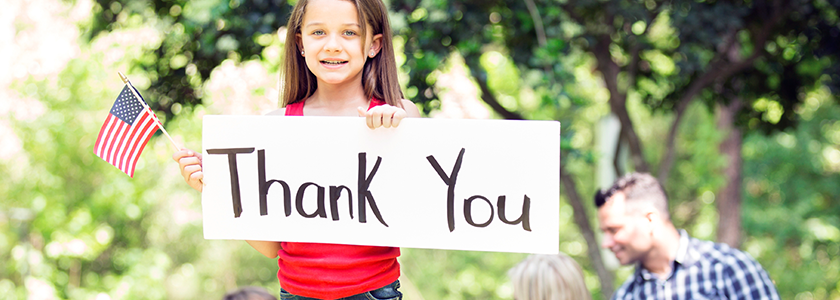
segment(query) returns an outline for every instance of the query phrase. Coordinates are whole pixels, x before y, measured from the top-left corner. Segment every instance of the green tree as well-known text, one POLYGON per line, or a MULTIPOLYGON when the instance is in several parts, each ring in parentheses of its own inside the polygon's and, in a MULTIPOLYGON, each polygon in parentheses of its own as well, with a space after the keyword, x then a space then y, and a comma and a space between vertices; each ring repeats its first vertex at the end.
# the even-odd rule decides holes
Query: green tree
POLYGON ((744 248, 754 256, 769 262, 764 267, 777 276, 775 280, 783 298, 813 297, 813 299, 832 299, 840 296, 840 290, 837 285, 840 262, 837 258, 840 251, 840 211, 838 211, 840 188, 836 183, 840 180, 840 150, 839 145, 840 108, 829 89, 823 88, 805 94, 805 103, 795 109, 798 119, 796 128, 774 133, 768 136, 758 133, 745 134, 743 151, 744 161, 744 229, 758 238, 745 243, 744 248))
POLYGON ((229 57, 237 61, 259 59, 263 51, 272 41, 271 35, 286 24, 292 5, 280 0, 222 1, 218 0, 196 1, 179 0, 173 1, 149 0, 134 1, 124 0, 97 0, 94 9, 95 13, 87 35, 91 40, 105 32, 142 23, 152 23, 164 29, 162 41, 148 50, 132 64, 132 68, 147 74, 151 83, 147 90, 146 95, 153 110, 164 114, 167 121, 176 115, 172 106, 194 106, 202 103, 201 85, 210 78, 211 71, 229 57))
MULTIPOLYGON (((277 291, 274 266, 243 243, 203 240, 201 230, 198 195, 187 189, 171 164, 172 146, 167 139, 153 138, 142 154, 133 180, 95 156, 92 149, 97 133, 122 85, 116 70, 125 70, 146 53, 149 39, 154 41, 155 28, 144 23, 125 21, 124 26, 99 35, 89 43, 83 41, 69 45, 44 42, 38 28, 50 27, 52 20, 67 18, 73 8, 60 3, 48 3, 56 7, 42 8, 43 3, 19 2, 11 7, 23 7, 13 19, 17 27, 11 48, 23 50, 1 59, 2 65, 16 66, 15 55, 29 65, 42 67, 29 69, 19 76, 3 76, 0 92, 4 95, 0 112, 0 128, 4 143, 0 172, 5 184, 0 186, 0 257, 4 262, 0 268, 0 293, 3 299, 218 299, 226 291, 241 285, 263 285, 277 291), (60 51, 34 51, 31 47, 44 44, 79 49, 65 60, 52 60, 60 51)), ((169 122, 171 132, 200 136, 200 123, 194 116, 204 114, 204 106, 184 106, 179 112, 182 118, 169 122)), ((148 78, 142 71, 126 72, 136 83, 148 78)), ((87 19, 82 17, 79 26, 84 30, 87 19)), ((72 28, 72 22, 58 22, 72 28)))
MULTIPOLYGON (((521 73, 541 72, 542 82, 531 83, 544 87, 546 100, 539 110, 556 110, 564 95, 558 83, 569 83, 563 56, 583 52, 591 56, 609 93, 609 106, 622 124, 620 138, 629 147, 631 166, 615 163, 617 175, 631 169, 650 173, 650 161, 658 161, 658 177, 664 184, 683 175, 670 173, 678 154, 694 151, 677 151, 676 141, 687 110, 698 98, 711 107, 719 103, 720 130, 733 133, 721 146, 733 162, 721 180, 709 182, 713 188, 725 183, 717 202, 720 209, 719 240, 736 246, 740 244, 740 129, 782 129, 794 125, 794 108, 804 100, 803 92, 813 88, 825 74, 837 76, 832 67, 838 61, 836 29, 839 3, 824 1, 705 1, 509 1, 393 1, 395 10, 406 15, 409 24, 404 31, 407 56, 417 58, 409 63, 410 85, 420 91, 414 99, 435 108, 434 73, 453 51, 461 55, 482 92, 481 98, 503 118, 520 119, 527 113, 516 108, 500 106, 495 96, 501 93, 488 88, 486 71, 478 60, 488 49, 498 49, 509 54, 521 73), (646 151, 637 131, 643 120, 633 119, 628 111, 628 98, 636 98, 656 112, 669 113, 673 119, 665 136, 665 148, 658 151, 646 151)), ((562 184, 577 216, 586 216, 578 192, 569 178, 577 174, 563 173, 569 181, 562 184)), ((598 249, 586 217, 581 217, 577 223, 586 234, 590 249, 598 249)), ((589 251, 603 283, 611 281, 611 276, 599 267, 597 251, 589 251)), ((682 160, 692 158, 683 154, 682 160)))
MULTIPOLYGON (((834 89, 839 81, 837 0, 801 1, 457 1, 429 0, 425 1, 389 1, 399 42, 404 42, 407 97, 420 104, 426 113, 439 109, 437 74, 456 64, 466 64, 484 102, 503 119, 554 119, 562 121, 563 187, 567 204, 561 205, 561 250, 578 259, 586 270, 587 283, 597 297, 608 295, 615 285, 610 265, 601 256, 590 216, 594 209, 587 199, 596 188, 594 163, 599 159, 594 147, 598 118, 612 111, 623 123, 621 137, 630 153, 630 165, 615 161, 616 173, 657 168, 673 200, 675 222, 703 239, 713 237, 715 225, 732 228, 726 221, 742 219, 747 237, 741 247, 761 261, 775 279, 783 298, 836 298, 840 231, 836 185, 840 162, 836 99, 821 85, 834 89), (741 175, 723 175, 724 167, 734 165, 724 157, 743 158, 741 175), (742 211, 710 205, 726 203, 728 197, 744 197, 742 211), (738 178, 745 183, 714 193, 738 178), (726 146, 728 137, 735 137, 739 150, 726 146)), ((90 299, 104 292, 114 298, 212 298, 240 284, 257 284, 276 289, 275 268, 244 244, 202 239, 199 219, 178 220, 174 211, 198 212, 198 200, 169 168, 171 147, 165 139, 154 138, 141 159, 141 172, 164 175, 130 180, 90 154, 91 132, 97 132, 103 108, 110 107, 119 85, 105 54, 84 42, 84 56, 72 61, 56 78, 16 80, 10 87, 19 96, 38 100, 45 110, 35 121, 7 112, 0 121, 10 123, 21 143, 19 154, 0 163, 0 175, 8 180, 0 189, 5 196, 0 209, 0 258, 9 263, 0 268, 0 292, 24 299, 28 287, 49 287, 59 298, 90 299)), ((290 5, 285 1, 96 1, 92 21, 81 25, 91 45, 115 34, 139 28, 153 28, 157 37, 126 49, 120 68, 126 68, 174 135, 199 136, 201 116, 210 108, 204 86, 220 63, 257 63, 275 71, 281 58, 267 55, 277 45, 290 5)), ((511 294, 504 272, 525 255, 516 254, 406 249, 401 260, 405 271, 428 299, 504 299, 511 294)), ((627 275, 628 269, 619 269, 619 279, 627 275)))

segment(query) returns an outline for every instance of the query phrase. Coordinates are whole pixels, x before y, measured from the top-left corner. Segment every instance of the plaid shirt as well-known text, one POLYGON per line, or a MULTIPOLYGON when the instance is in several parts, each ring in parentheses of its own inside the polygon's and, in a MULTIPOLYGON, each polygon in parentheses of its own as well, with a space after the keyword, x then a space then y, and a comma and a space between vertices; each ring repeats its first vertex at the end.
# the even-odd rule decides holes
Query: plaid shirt
POLYGON ((633 276, 626 281, 614 294, 612 299, 764 299, 779 299, 778 293, 773 283, 764 269, 752 258, 747 254, 739 250, 731 248, 727 245, 704 241, 689 237, 685 230, 680 230, 680 242, 675 261, 672 264, 672 270, 666 280, 662 279, 638 265, 633 276))

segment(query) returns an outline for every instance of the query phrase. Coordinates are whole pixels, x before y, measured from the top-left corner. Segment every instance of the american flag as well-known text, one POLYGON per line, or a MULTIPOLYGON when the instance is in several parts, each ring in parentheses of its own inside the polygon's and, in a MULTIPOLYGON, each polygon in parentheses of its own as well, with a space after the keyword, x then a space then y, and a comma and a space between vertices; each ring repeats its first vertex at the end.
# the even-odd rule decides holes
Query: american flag
POLYGON ((143 149, 150 138, 158 129, 158 121, 155 115, 141 97, 139 100, 132 91, 133 87, 126 85, 117 98, 109 114, 100 130, 94 149, 96 155, 132 177, 134 173, 136 164, 143 149))

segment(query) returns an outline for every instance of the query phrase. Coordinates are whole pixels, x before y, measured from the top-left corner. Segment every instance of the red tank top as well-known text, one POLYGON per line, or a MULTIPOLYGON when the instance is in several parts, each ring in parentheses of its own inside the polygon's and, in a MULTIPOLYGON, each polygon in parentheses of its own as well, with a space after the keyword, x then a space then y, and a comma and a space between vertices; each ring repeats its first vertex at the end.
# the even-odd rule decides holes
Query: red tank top
MULTIPOLYGON (((351 296, 382 287, 397 280, 401 274, 397 258, 400 254, 400 249, 395 247, 383 247, 314 243, 281 242, 281 248, 278 252, 279 257, 278 264, 279 268, 278 278, 282 288, 293 294, 308 297, 323 299, 333 299, 351 296)), ((304 100, 286 106, 285 116, 303 116, 304 100)), ((369 108, 385 104, 382 100, 372 99, 369 108)))

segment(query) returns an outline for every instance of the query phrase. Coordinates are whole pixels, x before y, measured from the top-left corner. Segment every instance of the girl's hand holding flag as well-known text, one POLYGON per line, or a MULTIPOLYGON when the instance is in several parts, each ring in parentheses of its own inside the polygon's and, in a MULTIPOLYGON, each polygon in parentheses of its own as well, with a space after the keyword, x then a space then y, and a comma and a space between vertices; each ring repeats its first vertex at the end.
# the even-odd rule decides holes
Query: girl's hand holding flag
POLYGON ((200 192, 203 190, 202 154, 188 149, 181 149, 173 154, 172 159, 179 163, 181 174, 190 186, 200 192))

